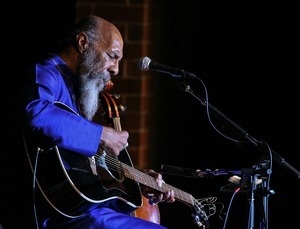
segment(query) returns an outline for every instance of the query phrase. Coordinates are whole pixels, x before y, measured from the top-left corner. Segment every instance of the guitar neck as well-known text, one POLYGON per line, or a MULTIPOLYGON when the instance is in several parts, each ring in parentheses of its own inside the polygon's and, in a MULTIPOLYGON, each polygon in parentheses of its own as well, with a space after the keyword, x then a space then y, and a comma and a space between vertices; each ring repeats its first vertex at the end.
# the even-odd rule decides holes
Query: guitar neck
MULTIPOLYGON (((188 205, 193 206, 194 204, 194 199, 192 195, 165 183, 162 183, 162 185, 160 188, 155 181, 155 179, 147 174, 128 165, 124 163, 121 163, 123 166, 124 171, 123 172, 124 176, 135 181, 148 187, 150 187, 156 190, 161 192, 165 192, 169 190, 173 190, 175 198, 188 205)), ((108 104, 110 100, 111 104, 112 103, 116 113, 116 117, 113 117, 113 121, 114 127, 117 130, 121 131, 121 125, 119 116, 118 109, 115 102, 112 98, 108 93, 102 93, 102 95, 108 104)))
POLYGON ((190 194, 170 185, 163 182, 161 187, 158 186, 153 177, 143 172, 125 164, 123 166, 124 171, 123 171, 125 176, 130 179, 137 181, 139 183, 152 188, 163 193, 169 190, 173 190, 175 198, 184 203, 190 206, 194 206, 194 197, 190 194))

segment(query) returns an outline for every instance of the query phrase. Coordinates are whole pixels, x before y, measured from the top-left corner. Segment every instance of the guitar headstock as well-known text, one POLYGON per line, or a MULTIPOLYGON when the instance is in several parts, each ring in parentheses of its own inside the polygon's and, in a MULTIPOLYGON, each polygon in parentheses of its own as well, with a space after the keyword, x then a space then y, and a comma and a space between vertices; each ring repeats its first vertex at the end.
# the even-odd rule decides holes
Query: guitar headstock
POLYGON ((107 89, 103 91, 99 94, 99 106, 98 110, 93 119, 94 122, 110 126, 116 128, 115 125, 117 123, 114 123, 115 118, 120 118, 120 112, 124 112, 127 108, 125 105, 119 104, 118 104, 117 100, 121 97, 119 94, 108 92, 108 88, 111 90, 112 89, 108 87, 107 88, 107 89))
POLYGON ((199 199, 194 199, 194 203, 193 205, 194 211, 192 212, 193 222, 196 224, 197 228, 203 229, 207 229, 210 228, 209 217, 215 213, 216 211, 216 207, 215 203, 217 199, 216 197, 211 197, 207 198, 199 199))

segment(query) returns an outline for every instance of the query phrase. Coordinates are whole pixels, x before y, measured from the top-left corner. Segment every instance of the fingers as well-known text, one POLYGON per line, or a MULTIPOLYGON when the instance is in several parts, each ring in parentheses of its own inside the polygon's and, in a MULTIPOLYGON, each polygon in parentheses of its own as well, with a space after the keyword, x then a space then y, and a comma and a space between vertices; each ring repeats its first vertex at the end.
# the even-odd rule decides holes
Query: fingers
POLYGON ((159 203, 159 202, 163 202, 163 194, 159 194, 155 196, 154 194, 149 200, 149 204, 153 206, 159 203))
POLYGON ((164 182, 161 178, 157 178, 156 181, 157 185, 160 187, 162 187, 162 185, 164 182))
POLYGON ((169 191, 165 193, 163 199, 164 197, 164 200, 168 203, 173 203, 175 201, 175 197, 174 190, 169 190, 169 191))
MULTIPOLYGON (((149 200, 149 204, 154 205, 160 202, 164 202, 171 203, 175 201, 175 197, 174 190, 169 190, 164 193, 157 193, 152 191, 152 192, 148 190, 148 191, 145 192, 146 195, 145 195, 149 200)), ((154 170, 148 169, 150 170, 144 170, 144 172, 154 177, 155 181, 159 187, 162 187, 165 182, 164 181, 161 174, 154 171, 154 170)))
MULTIPOLYGON (((165 193, 163 193, 156 195, 152 194, 152 195, 149 199, 149 204, 151 205, 155 205, 159 203, 160 202, 173 203, 175 201, 174 192, 173 190, 170 190, 165 193)), ((148 196, 149 198, 149 195, 148 196)))
POLYGON ((153 177, 154 177, 156 182, 159 187, 162 187, 162 185, 164 182, 162 178, 162 175, 151 169, 147 170, 145 172, 153 177))
POLYGON ((108 152, 113 155, 118 156, 120 152, 128 146, 128 141, 129 135, 127 131, 117 131, 114 129, 109 127, 105 127, 104 125, 102 132, 101 139, 101 146, 108 152))

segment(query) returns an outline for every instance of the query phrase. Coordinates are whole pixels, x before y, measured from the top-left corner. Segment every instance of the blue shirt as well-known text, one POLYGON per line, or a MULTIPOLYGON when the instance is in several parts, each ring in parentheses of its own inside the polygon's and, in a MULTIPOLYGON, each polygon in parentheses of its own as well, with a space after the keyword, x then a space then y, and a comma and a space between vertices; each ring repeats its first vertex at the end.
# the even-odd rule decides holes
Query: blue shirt
POLYGON ((65 62, 58 55, 51 55, 49 58, 35 65, 34 70, 30 76, 30 83, 26 89, 25 99, 26 121, 31 130, 46 137, 48 141, 59 147, 87 156, 91 156, 95 154, 99 146, 102 130, 102 126, 98 124, 88 120, 80 115, 79 109, 74 88, 76 76, 69 70, 65 62))

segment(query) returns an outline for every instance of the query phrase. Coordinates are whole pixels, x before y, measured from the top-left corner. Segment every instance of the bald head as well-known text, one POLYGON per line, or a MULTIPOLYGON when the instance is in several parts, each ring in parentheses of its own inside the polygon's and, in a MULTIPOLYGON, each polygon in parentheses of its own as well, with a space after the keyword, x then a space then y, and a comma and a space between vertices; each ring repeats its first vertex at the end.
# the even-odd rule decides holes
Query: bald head
POLYGON ((98 28, 99 34, 101 39, 104 39, 101 41, 108 41, 114 39, 118 40, 123 42, 122 36, 120 32, 116 26, 110 22, 102 18, 95 16, 94 16, 98 23, 98 28))
POLYGON ((93 15, 89 15, 89 16, 83 18, 77 21, 72 30, 71 35, 73 35, 73 40, 80 33, 82 32, 86 34, 92 44, 99 43, 99 42, 110 43, 114 40, 118 40, 117 41, 122 43, 123 46, 123 40, 122 36, 120 32, 116 26, 110 22, 98 16, 93 15))
POLYGON ((94 16, 93 15, 94 18, 97 22, 98 26, 97 31, 98 37, 94 40, 91 42, 96 42, 92 44, 96 45, 97 42, 98 43, 98 44, 103 50, 110 49, 110 48, 122 50, 123 48, 123 39, 121 34, 117 27, 110 22, 100 17, 94 16))
POLYGON ((95 15, 89 15, 78 20, 66 33, 64 37, 59 41, 58 46, 59 44, 58 51, 64 50, 66 47, 73 46, 78 52, 77 36, 82 33, 86 35, 89 41, 93 45, 100 42, 107 44, 112 43, 114 39, 123 46, 123 39, 121 34, 117 27, 113 24, 105 19, 95 15))

